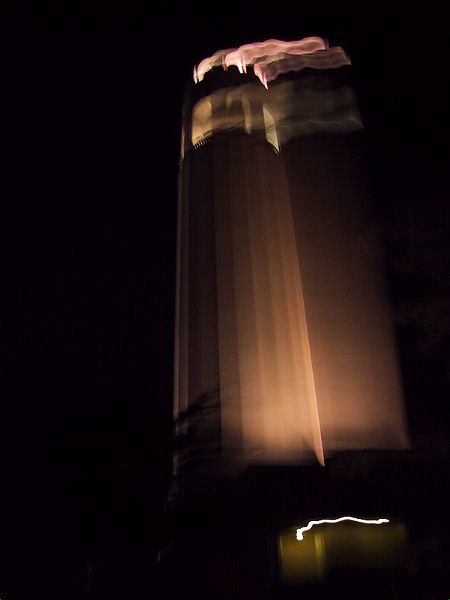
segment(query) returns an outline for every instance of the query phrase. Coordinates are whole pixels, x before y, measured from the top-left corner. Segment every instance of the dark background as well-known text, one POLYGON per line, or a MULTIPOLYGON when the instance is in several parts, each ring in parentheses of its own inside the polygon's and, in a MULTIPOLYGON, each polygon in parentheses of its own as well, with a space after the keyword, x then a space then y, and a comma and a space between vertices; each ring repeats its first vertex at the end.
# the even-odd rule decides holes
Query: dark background
POLYGON ((174 535, 162 506, 170 483, 171 451, 172 354, 175 269, 176 200, 182 94, 195 63, 216 50, 270 38, 298 39, 307 35, 323 35, 349 52, 370 146, 380 222, 367 236, 367 251, 382 255, 388 272, 414 447, 420 452, 448 452, 449 416, 448 403, 450 315, 449 282, 448 68, 443 16, 429 5, 415 9, 383 8, 374 3, 357 8, 256 8, 243 16, 242 9, 221 4, 204 13, 174 9, 163 15, 150 14, 139 7, 126 13, 86 15, 45 13, 14 20, 3 61, 11 70, 14 100, 6 115, 14 134, 8 150, 13 184, 5 198, 2 243, 2 391, 0 432, 2 455, 0 598, 83 598, 95 572, 90 598, 152 598, 157 550, 174 535))

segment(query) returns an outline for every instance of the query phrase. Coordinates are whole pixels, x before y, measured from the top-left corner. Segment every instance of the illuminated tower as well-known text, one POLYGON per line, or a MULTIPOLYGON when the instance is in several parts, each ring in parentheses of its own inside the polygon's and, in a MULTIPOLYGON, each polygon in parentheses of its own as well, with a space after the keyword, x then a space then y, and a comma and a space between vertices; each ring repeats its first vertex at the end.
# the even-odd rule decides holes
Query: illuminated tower
POLYGON ((241 473, 248 465, 324 463, 336 450, 401 449, 408 446, 399 373, 381 266, 364 248, 364 239, 371 226, 371 188, 365 155, 363 125, 350 81, 350 59, 340 47, 329 48, 321 38, 307 38, 298 42, 269 41, 218 52, 198 65, 184 103, 179 199, 174 415, 181 448, 175 460, 176 475, 189 487, 241 473))

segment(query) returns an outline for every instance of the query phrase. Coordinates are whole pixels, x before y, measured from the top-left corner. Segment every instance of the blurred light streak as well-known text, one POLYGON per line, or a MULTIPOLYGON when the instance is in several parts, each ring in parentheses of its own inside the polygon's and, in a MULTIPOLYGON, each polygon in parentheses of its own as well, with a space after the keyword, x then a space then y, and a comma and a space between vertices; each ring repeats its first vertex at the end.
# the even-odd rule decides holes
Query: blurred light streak
POLYGON ((307 68, 322 70, 339 68, 339 67, 351 64, 350 60, 342 48, 338 47, 318 51, 311 54, 298 56, 284 55, 276 55, 272 57, 268 57, 254 65, 254 73, 260 80, 266 89, 268 89, 268 83, 276 79, 278 75, 290 72, 297 72, 307 68))
POLYGON ((309 521, 308 525, 304 527, 298 528, 296 531, 296 537, 299 541, 303 540, 303 533, 312 529, 313 526, 324 524, 333 524, 338 523, 344 521, 351 521, 371 525, 377 525, 387 523, 389 522, 389 519, 384 518, 376 519, 363 519, 355 517, 349 516, 345 516, 335 519, 329 519, 313 520, 309 521))
POLYGON ((222 66, 225 70, 232 66, 236 66, 241 74, 247 73, 247 65, 253 65, 254 72, 267 90, 269 82, 275 80, 280 74, 295 71, 299 71, 309 67, 320 70, 337 68, 344 65, 351 65, 350 60, 342 48, 338 47, 329 48, 327 42, 319 37, 310 37, 295 41, 283 41, 274 39, 244 45, 236 49, 219 50, 211 56, 204 59, 194 68, 193 73, 194 83, 202 82, 206 73, 216 67, 222 66))
POLYGON ((236 50, 226 53, 224 59, 224 63, 226 67, 234 65, 237 66, 240 72, 246 72, 248 65, 253 65, 261 59, 271 56, 275 56, 281 53, 285 54, 294 55, 308 54, 319 50, 323 50, 328 47, 326 42, 321 37, 309 37, 301 40, 291 42, 272 39, 262 42, 257 42, 243 45, 236 50))
POLYGON ((347 85, 335 87, 325 74, 321 76, 320 86, 316 75, 311 75, 300 81, 286 81, 278 83, 266 90, 256 83, 248 83, 238 86, 220 88, 197 102, 192 109, 191 142, 194 147, 210 138, 213 134, 226 131, 241 130, 249 134, 263 133, 270 144, 278 151, 283 144, 293 138, 320 132, 337 132, 341 133, 363 129, 362 119, 359 111, 357 99, 352 89, 347 85))
POLYGON ((218 66, 223 66, 225 69, 225 58, 227 54, 231 53, 236 49, 230 49, 226 50, 220 50, 216 52, 210 57, 203 59, 196 67, 194 66, 193 78, 195 83, 201 82, 207 72, 218 66))

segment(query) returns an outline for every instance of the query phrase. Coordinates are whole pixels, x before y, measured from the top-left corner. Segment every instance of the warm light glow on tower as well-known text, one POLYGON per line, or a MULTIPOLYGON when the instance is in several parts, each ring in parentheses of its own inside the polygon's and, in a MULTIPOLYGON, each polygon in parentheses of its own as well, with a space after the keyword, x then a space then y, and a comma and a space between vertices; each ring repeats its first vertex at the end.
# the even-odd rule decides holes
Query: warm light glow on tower
POLYGON ((214 462, 233 472, 252 463, 300 463, 316 457, 321 464, 337 449, 402 448, 407 446, 400 380, 381 266, 358 250, 358 242, 370 225, 371 190, 364 159, 363 124, 349 77, 350 59, 341 48, 329 48, 325 41, 315 37, 293 42, 271 40, 217 52, 194 68, 194 85, 185 99, 179 206, 174 410, 178 435, 189 440, 190 452, 177 456, 176 470, 188 469, 199 482, 214 462))

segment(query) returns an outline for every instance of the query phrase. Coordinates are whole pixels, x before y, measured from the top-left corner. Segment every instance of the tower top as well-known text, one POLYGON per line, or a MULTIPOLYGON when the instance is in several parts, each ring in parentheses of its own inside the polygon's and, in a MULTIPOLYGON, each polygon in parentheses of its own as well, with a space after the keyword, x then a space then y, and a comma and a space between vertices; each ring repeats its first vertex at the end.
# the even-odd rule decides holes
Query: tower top
POLYGON ((202 60, 198 65, 194 67, 193 76, 195 83, 201 82, 207 72, 220 65, 225 70, 232 66, 236 66, 240 73, 247 73, 247 65, 252 65, 255 74, 267 89, 269 82, 274 80, 282 73, 301 70, 308 67, 318 69, 328 69, 350 64, 350 60, 342 48, 338 47, 329 48, 327 41, 319 37, 312 36, 296 41, 283 41, 274 39, 246 44, 239 47, 217 51, 213 55, 202 60))

